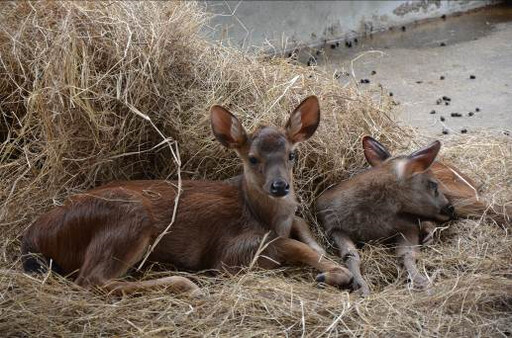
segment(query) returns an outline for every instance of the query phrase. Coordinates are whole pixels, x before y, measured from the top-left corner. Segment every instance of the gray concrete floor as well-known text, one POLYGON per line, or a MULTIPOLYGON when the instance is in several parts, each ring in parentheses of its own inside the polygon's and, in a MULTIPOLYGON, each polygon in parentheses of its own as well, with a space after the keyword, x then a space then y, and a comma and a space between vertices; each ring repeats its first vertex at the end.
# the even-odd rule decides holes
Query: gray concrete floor
POLYGON ((318 65, 338 74, 342 83, 356 81, 361 90, 370 92, 380 84, 389 92, 393 93, 393 99, 400 103, 403 121, 434 135, 442 135, 443 129, 449 133, 460 133, 466 130, 468 134, 480 128, 489 129, 497 133, 512 134, 512 6, 492 7, 461 15, 408 26, 381 33, 351 41, 352 47, 348 48, 343 40, 337 46, 333 44, 325 45, 322 52, 309 51, 315 58, 318 65), (370 80, 369 84, 360 83, 361 78, 370 80), (442 100, 443 96, 450 98, 449 105, 442 100), (469 79, 472 74, 476 79, 469 79), (458 113, 462 116, 451 116, 458 113), (441 99, 440 105, 436 102, 441 99))

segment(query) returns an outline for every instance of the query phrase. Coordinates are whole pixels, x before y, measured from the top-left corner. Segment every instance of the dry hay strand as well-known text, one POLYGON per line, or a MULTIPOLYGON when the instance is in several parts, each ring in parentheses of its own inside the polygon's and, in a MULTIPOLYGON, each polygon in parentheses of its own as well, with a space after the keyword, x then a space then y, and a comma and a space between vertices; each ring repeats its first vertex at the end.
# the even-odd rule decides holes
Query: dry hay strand
MULTIPOLYGON (((321 99, 322 121, 316 136, 300 147, 296 184, 306 218, 319 230, 309 207, 317 194, 328 185, 353 174, 365 166, 359 139, 369 133, 393 149, 411 149, 413 131, 399 128, 393 123, 388 100, 375 102, 352 88, 344 88, 321 70, 307 68, 278 59, 267 60, 209 43, 201 35, 207 15, 193 2, 1 2, 0 7, 0 178, 2 242, 0 260, 0 332, 6 335, 26 336, 111 335, 127 336, 210 335, 242 336, 307 335, 490 335, 511 332, 510 266, 511 246, 507 231, 482 220, 456 221, 440 234, 440 242, 422 252, 420 267, 437 279, 434 288, 427 292, 409 291, 402 270, 388 249, 369 245, 362 253, 367 275, 375 293, 366 300, 333 288, 318 289, 313 281, 313 270, 288 268, 281 271, 243 271, 235 276, 196 274, 186 275, 202 285, 208 296, 201 301, 173 295, 162 289, 138 296, 116 298, 79 289, 71 282, 54 275, 30 276, 22 273, 19 261, 19 236, 35 217, 72 194, 114 179, 175 178, 180 170, 160 134, 137 112, 145 113, 169 141, 179 145, 183 178, 226 179, 239 173, 241 168, 234 154, 223 149, 211 136, 208 111, 212 104, 223 104, 240 117, 248 130, 265 123, 284 124, 290 111, 307 95, 315 94, 321 99)), ((473 144, 445 149, 446 156, 481 179, 485 190, 497 192, 491 197, 501 204, 510 198, 510 140, 475 136, 473 144)), ((170 274, 154 271, 134 278, 151 278, 170 274)))

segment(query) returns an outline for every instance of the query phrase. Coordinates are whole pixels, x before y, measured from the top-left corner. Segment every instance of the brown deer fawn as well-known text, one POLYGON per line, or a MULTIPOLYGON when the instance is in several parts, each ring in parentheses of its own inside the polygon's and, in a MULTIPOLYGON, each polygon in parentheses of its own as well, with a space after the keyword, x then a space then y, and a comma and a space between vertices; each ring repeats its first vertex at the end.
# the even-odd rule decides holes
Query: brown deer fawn
MULTIPOLYGON (((356 243, 362 243, 373 240, 385 240, 396 243, 396 252, 402 259, 405 267, 414 285, 421 288, 428 286, 428 279, 417 270, 415 257, 418 249, 420 232, 418 224, 419 220, 430 220, 447 221, 453 215, 453 208, 442 192, 438 190, 438 182, 428 169, 435 159, 440 149, 440 142, 436 141, 430 145, 407 156, 397 156, 383 161, 366 171, 325 191, 318 199, 316 204, 318 216, 327 233, 336 243, 340 255, 354 276, 352 289, 359 289, 362 295, 369 295, 370 289, 360 273, 360 257, 356 248, 356 243)), ((373 160, 374 152, 368 151, 366 156, 373 160)), ((363 145, 370 140, 364 137, 363 145)))
MULTIPOLYGON (((503 212, 499 213, 488 205, 479 195, 476 183, 458 169, 451 165, 437 161, 435 161, 429 169, 439 182, 439 189, 447 198, 454 208, 455 217, 481 217, 485 214, 494 220, 498 224, 503 226, 507 224, 510 220, 509 216, 510 212, 507 206, 503 206, 503 212)), ((368 136, 363 139, 364 154, 368 162, 371 166, 377 166, 393 156, 380 142, 368 136)), ((431 242, 433 238, 433 231, 437 225, 434 222, 426 221, 421 223, 422 235, 422 245, 431 242)))
MULTIPOLYGON (((322 249, 313 238, 306 223, 295 215, 297 204, 292 181, 292 169, 295 157, 295 146, 313 135, 319 123, 320 113, 318 98, 312 96, 305 99, 292 113, 283 130, 269 126, 259 128, 248 136, 237 118, 224 108, 216 105, 211 108, 211 126, 218 141, 228 148, 234 149, 243 163, 244 174, 237 184, 215 181, 184 181, 175 221, 150 254, 149 261, 171 265, 179 269, 194 271, 213 269, 237 270, 251 264, 259 248, 263 249, 256 262, 260 267, 270 269, 285 264, 306 264, 321 271, 316 280, 335 286, 343 286, 351 283, 352 275, 348 270, 324 258, 322 249), (267 233, 267 241, 262 243, 267 233)), ((99 287, 116 294, 132 292, 163 285, 175 291, 186 291, 201 295, 199 287, 187 278, 175 276, 145 281, 130 282, 117 280, 146 255, 149 246, 171 222, 174 202, 177 192, 176 184, 169 181, 148 180, 111 183, 70 198, 64 206, 54 208, 37 219, 24 235, 22 243, 23 263, 26 271, 37 271, 50 263, 58 273, 72 277, 78 285, 88 288, 99 287)))

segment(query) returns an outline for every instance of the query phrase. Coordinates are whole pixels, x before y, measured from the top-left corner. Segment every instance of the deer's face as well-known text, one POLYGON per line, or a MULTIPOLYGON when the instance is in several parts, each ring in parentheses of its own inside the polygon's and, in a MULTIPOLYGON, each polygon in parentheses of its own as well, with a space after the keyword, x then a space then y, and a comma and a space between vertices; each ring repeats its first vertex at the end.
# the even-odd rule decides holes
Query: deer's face
MULTIPOLYGON (((401 202, 403 212, 423 218, 431 219, 441 221, 446 221, 454 217, 454 208, 446 197, 439 188, 439 182, 429 171, 414 174, 408 177, 400 177, 398 182, 399 192, 399 198, 401 202)), ((407 159, 397 159, 395 165, 401 166, 400 162, 407 159)))
POLYGON ((288 195, 293 188, 292 175, 292 170, 295 159, 295 153, 293 145, 288 139, 285 133, 272 127, 265 127, 258 130, 251 136, 247 150, 239 154, 242 159, 244 164, 244 170, 247 182, 261 191, 273 197, 284 197, 288 195))
POLYGON ((454 209, 440 188, 438 181, 429 169, 434 161, 440 149, 440 142, 436 141, 429 145, 407 156, 401 156, 393 158, 387 149, 381 144, 373 138, 367 136, 363 138, 364 153, 368 162, 373 166, 392 173, 391 177, 394 177, 395 182, 390 182, 390 186, 396 187, 395 195, 400 200, 403 212, 425 218, 433 219, 441 221, 446 221, 454 217, 454 209))
POLYGON ((252 135, 247 135, 239 120, 225 109, 219 106, 213 106, 211 110, 211 120, 213 132, 218 140, 227 147, 235 149, 244 164, 244 173, 245 181, 250 187, 274 198, 282 198, 287 196, 293 191, 292 170, 295 159, 295 145, 306 140, 313 135, 319 124, 320 115, 318 99, 312 96, 307 98, 292 112, 290 117, 283 129, 267 126, 259 128, 252 135))

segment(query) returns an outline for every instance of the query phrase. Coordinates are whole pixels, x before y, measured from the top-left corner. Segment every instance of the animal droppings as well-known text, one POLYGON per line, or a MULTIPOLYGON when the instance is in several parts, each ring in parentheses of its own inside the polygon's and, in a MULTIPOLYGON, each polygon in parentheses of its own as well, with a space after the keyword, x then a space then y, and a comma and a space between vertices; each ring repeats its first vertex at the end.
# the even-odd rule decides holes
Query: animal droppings
POLYGON ((354 44, 358 44, 358 39, 357 38, 353 38, 355 39, 353 40, 354 44))
POLYGON ((371 75, 375 75, 376 73, 375 69, 374 71, 373 69, 371 72, 371 75))
POLYGON ((370 83, 370 80, 368 79, 361 79, 360 82, 362 83, 366 83, 366 84, 370 83))
POLYGON ((476 79, 476 76, 474 75, 470 75, 469 78, 472 79, 476 79))
POLYGON ((446 19, 446 15, 444 14, 440 17, 444 20, 446 19))
POLYGON ((477 112, 480 112, 480 108, 476 107, 478 108, 475 108, 476 113, 477 112))
POLYGON ((470 112, 469 111, 468 116, 473 116, 474 114, 474 112, 470 112))
POLYGON ((416 81, 417 84, 419 84, 423 83, 423 81, 416 81))
POLYGON ((429 113, 432 114, 436 114, 436 112, 437 111, 433 110, 429 113))
POLYGON ((330 47, 331 49, 335 49, 336 48, 336 44, 331 44, 330 47))
POLYGON ((445 119, 442 115, 440 118, 440 121, 444 122, 445 120, 445 119))
POLYGON ((467 129, 463 128, 462 130, 461 128, 461 133, 464 134, 468 133, 467 132, 467 129))
POLYGON ((440 80, 444 80, 445 78, 445 76, 440 76, 440 80))
POLYGON ((444 96, 443 95, 442 100, 447 101, 451 101, 451 98, 446 96, 444 96))
POLYGON ((449 134, 449 132, 447 128, 443 128, 442 131, 442 133, 446 135, 447 134, 449 134))
POLYGON ((458 113, 451 113, 451 117, 462 117, 462 114, 458 113))
POLYGON ((393 96, 393 92, 389 92, 389 96, 392 97, 393 96))
POLYGON ((436 104, 439 105, 442 103, 442 99, 438 99, 437 101, 436 99, 436 104))
POLYGON ((445 100, 445 104, 446 106, 450 105, 450 102, 446 101, 445 100))
POLYGON ((404 33, 406 31, 406 27, 404 26, 402 26, 401 29, 404 33))
POLYGON ((442 47, 446 46, 446 43, 445 42, 441 42, 440 45, 442 47))

